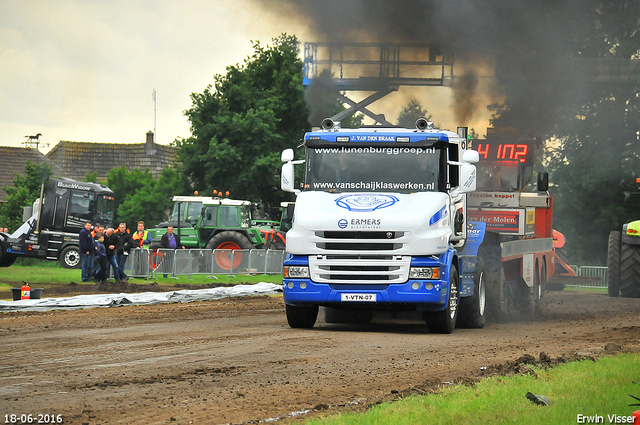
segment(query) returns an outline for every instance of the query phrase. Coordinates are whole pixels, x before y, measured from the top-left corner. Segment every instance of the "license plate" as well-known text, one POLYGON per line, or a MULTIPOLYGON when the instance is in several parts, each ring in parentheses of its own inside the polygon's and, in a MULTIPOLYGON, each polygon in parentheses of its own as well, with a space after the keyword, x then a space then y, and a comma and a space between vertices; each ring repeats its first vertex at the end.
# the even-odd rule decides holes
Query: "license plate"
POLYGON ((376 302, 376 294, 354 294, 352 293, 348 294, 342 293, 341 296, 341 301, 346 302, 376 302))

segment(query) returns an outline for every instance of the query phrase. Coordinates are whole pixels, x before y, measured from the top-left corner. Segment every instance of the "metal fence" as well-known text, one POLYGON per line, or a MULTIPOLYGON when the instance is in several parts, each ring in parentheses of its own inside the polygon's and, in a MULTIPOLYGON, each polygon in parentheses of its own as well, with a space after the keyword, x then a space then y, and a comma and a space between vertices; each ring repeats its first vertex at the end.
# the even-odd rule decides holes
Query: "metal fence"
POLYGON ((577 266, 571 265, 571 267, 577 276, 584 277, 588 277, 593 279, 586 279, 582 282, 578 284, 574 285, 566 285, 569 286, 583 287, 602 288, 608 288, 608 281, 607 266, 577 266))
POLYGON ((218 275, 280 274, 282 274, 285 251, 279 250, 262 250, 258 249, 246 250, 234 250, 184 249, 180 250, 164 249, 153 250, 145 249, 136 249, 131 251, 125 264, 125 273, 130 277, 150 279, 159 276, 168 277, 204 275, 214 278, 218 275))
POLYGON ((576 285, 577 287, 590 288, 608 288, 607 272, 607 268, 604 266, 583 266, 579 267, 575 266, 570 267, 575 271, 577 276, 581 276, 595 278, 576 285))

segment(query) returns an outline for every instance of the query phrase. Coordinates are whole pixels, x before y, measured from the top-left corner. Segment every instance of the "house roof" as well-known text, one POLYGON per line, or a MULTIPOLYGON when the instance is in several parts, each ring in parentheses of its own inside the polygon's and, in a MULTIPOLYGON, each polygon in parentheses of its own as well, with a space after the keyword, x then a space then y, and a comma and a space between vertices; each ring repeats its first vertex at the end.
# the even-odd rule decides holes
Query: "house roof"
MULTIPOLYGON (((4 202, 6 197, 6 193, 3 189, 4 186, 13 186, 13 182, 16 172, 24 177, 26 161, 37 164, 48 161, 47 157, 36 149, 14 147, 0 146, 0 203, 4 202)), ((54 174, 57 172, 54 166, 54 174)))
POLYGON ((165 167, 172 164, 177 152, 177 148, 153 143, 124 144, 114 143, 60 141, 47 155, 48 159, 62 169, 64 175, 74 179, 82 179, 89 173, 98 172, 98 178, 104 179, 110 170, 124 165, 129 171, 138 168, 144 171, 147 167, 156 178, 165 167))

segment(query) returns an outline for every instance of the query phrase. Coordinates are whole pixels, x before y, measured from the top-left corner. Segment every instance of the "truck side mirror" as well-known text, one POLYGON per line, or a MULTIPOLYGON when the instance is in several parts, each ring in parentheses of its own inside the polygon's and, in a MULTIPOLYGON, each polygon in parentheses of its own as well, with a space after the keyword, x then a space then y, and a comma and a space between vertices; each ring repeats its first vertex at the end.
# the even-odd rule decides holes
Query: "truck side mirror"
POLYGON ((465 150, 462 157, 462 161, 474 164, 479 162, 479 155, 477 151, 473 150, 465 150))
POLYGON ((546 172, 538 172, 537 186, 537 190, 541 192, 543 192, 547 191, 549 186, 548 177, 548 173, 546 172))
POLYGON ((460 183, 458 189, 456 189, 456 192, 466 193, 468 192, 472 192, 476 190, 477 178, 476 168, 475 165, 464 163, 460 166, 460 183))
POLYGON ((281 155, 281 161, 286 163, 287 162, 293 161, 294 157, 294 153, 293 149, 289 148, 284 150, 281 155))
POLYGON ((281 182, 281 189, 286 192, 298 193, 300 190, 294 188, 294 164, 291 162, 287 162, 282 165, 281 182))

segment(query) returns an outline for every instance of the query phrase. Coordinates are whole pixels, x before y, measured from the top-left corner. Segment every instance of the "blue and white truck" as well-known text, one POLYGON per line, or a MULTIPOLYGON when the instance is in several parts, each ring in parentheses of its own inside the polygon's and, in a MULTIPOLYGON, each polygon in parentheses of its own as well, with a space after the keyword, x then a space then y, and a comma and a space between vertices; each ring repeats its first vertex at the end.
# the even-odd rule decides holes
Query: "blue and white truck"
POLYGON ((459 128, 457 133, 434 129, 432 123, 419 118, 414 129, 372 127, 357 129, 341 129, 338 124, 326 118, 319 130, 306 133, 304 139, 305 159, 295 160, 292 148, 282 151, 281 189, 296 194, 292 228, 287 233, 287 255, 284 265, 283 288, 288 324, 294 328, 312 328, 316 322, 320 305, 324 307, 326 322, 366 322, 371 320, 373 311, 422 311, 429 331, 451 334, 459 319, 471 327, 484 326, 485 294, 482 279, 475 275, 475 258, 472 254, 465 263, 459 252, 469 240, 475 253, 484 233, 467 221, 466 194, 475 190, 478 153, 467 148, 466 128, 459 128), (294 166, 304 164, 304 183, 297 188, 294 179, 294 166))

